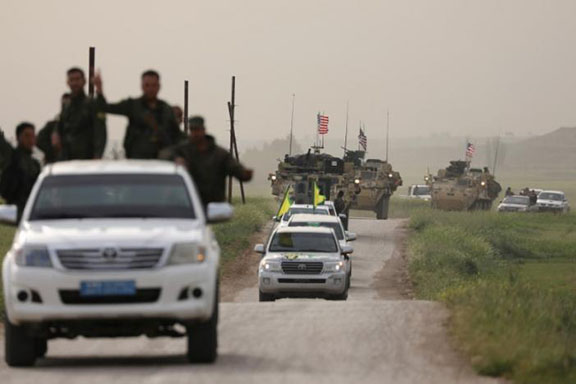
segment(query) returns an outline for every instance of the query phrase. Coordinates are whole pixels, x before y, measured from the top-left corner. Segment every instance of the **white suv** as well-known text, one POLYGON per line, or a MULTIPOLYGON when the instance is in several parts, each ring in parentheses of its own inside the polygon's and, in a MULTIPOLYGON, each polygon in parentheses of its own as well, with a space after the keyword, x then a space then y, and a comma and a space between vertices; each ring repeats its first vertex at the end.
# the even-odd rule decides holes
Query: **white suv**
POLYGON ((54 338, 156 336, 188 336, 187 358, 192 362, 213 362, 217 355, 218 275, 220 249, 207 222, 227 221, 232 215, 232 208, 227 204, 208 204, 206 217, 195 187, 185 169, 171 163, 159 161, 76 161, 55 164, 44 169, 31 194, 13 243, 3 262, 3 282, 5 306, 5 359, 9 366, 29 366, 47 353, 47 341, 54 338))

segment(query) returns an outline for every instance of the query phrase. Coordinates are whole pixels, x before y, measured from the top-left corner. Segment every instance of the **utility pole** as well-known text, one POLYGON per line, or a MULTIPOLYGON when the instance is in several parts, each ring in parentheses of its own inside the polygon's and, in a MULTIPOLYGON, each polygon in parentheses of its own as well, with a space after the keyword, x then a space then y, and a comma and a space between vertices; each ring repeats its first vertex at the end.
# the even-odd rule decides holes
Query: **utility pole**
POLYGON ((291 117, 290 130, 289 149, 289 156, 293 155, 292 154, 293 136, 293 128, 294 116, 295 98, 295 94, 293 94, 292 97, 292 106, 291 117))
MULTIPOLYGON (((236 157, 236 160, 239 161, 239 154, 235 132, 235 75, 232 78, 232 89, 231 100, 228 104, 228 109, 230 117, 230 154, 236 157)), ((232 176, 229 176, 228 191, 228 200, 230 203, 232 202, 233 180, 232 176)), ((243 187, 243 181, 239 181, 242 200, 243 204, 246 203, 244 187, 243 187)))
POLYGON ((184 109, 183 113, 184 121, 184 131, 186 135, 187 136, 189 132, 189 125, 188 116, 189 112, 188 110, 189 94, 189 85, 188 80, 184 80, 184 109))
POLYGON ((94 81, 93 81, 95 74, 95 47, 90 47, 89 50, 89 97, 93 99, 94 97, 94 81))

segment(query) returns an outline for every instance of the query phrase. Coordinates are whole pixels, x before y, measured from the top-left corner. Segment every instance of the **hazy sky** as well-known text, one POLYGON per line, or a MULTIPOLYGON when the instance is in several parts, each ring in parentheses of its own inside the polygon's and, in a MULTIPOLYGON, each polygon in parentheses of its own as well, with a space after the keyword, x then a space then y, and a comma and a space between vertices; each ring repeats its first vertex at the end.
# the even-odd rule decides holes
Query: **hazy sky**
MULTIPOLYGON (((171 103, 183 104, 183 80, 188 79, 191 85, 190 112, 204 114, 210 130, 221 140, 226 137, 230 76, 237 75, 237 112, 239 136, 245 142, 280 137, 288 134, 292 93, 296 94, 295 132, 298 138, 313 132, 317 111, 330 115, 330 137, 343 136, 346 101, 350 101, 350 125, 356 137, 359 119, 366 123, 369 138, 385 136, 386 108, 391 111, 392 137, 421 136, 442 132, 466 135, 489 135, 508 131, 518 134, 543 133, 561 126, 576 126, 576 1, 572 0, 366 0, 348 1, 326 0, 214 0, 198 1, 60 0, 56 1, 0 0, 0 125, 11 137, 17 121, 30 120, 40 126, 57 112, 59 95, 65 91, 65 69, 75 65, 87 67, 89 45, 97 46, 97 66, 102 70, 106 95, 112 101, 139 94, 139 76, 144 69, 155 68, 163 74, 161 97, 171 103)), ((109 132, 114 139, 123 135, 125 119, 109 118, 109 132)))

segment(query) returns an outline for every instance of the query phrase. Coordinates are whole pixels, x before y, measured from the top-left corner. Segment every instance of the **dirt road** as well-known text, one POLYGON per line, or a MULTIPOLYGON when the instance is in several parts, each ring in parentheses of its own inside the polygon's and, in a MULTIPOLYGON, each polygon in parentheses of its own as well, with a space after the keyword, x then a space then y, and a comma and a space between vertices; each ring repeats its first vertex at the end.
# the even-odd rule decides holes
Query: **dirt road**
MULTIPOLYGON (((213 365, 188 365, 182 356, 185 347, 183 339, 139 339, 51 341, 48 356, 31 369, 11 369, 0 362, 0 376, 2 384, 15 383, 53 384, 65 382, 89 384, 106 382, 125 383, 274 383, 442 383, 495 383, 499 381, 476 376, 466 362, 451 347, 446 331, 447 311, 438 303, 401 299, 400 285, 382 283, 382 279, 401 279, 397 267, 399 255, 395 246, 395 237, 401 235, 399 228, 402 222, 394 220, 384 221, 359 219, 351 221, 351 230, 358 234, 353 261, 353 276, 349 299, 345 302, 330 302, 322 300, 282 300, 272 303, 257 303, 257 285, 238 284, 242 289, 228 295, 227 302, 221 304, 219 360, 213 365)), ((253 274, 254 260, 248 256, 245 267, 253 274)))

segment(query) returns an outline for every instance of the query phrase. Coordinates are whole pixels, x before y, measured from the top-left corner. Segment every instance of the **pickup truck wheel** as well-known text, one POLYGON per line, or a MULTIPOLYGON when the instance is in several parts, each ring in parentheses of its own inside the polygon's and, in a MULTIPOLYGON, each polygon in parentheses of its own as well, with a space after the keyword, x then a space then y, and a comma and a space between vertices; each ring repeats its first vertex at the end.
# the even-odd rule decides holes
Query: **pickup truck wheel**
POLYGON ((12 367, 28 367, 33 366, 36 360, 37 356, 36 339, 28 334, 27 329, 22 326, 18 326, 11 324, 5 314, 4 319, 5 343, 5 360, 6 364, 12 367))
POLYGON ((264 292, 259 291, 259 301, 262 302, 271 302, 275 301, 275 299, 274 295, 270 294, 262 293, 264 292))
POLYGON ((187 327, 187 358, 190 363, 212 363, 216 360, 218 343, 217 331, 219 306, 219 285, 217 284, 216 288, 215 307, 211 319, 207 322, 190 326, 187 327))
POLYGON ((37 338, 35 339, 36 343, 36 357, 38 358, 44 358, 48 350, 48 343, 46 339, 42 338, 37 338))

